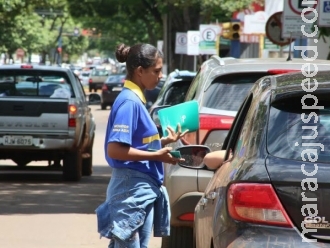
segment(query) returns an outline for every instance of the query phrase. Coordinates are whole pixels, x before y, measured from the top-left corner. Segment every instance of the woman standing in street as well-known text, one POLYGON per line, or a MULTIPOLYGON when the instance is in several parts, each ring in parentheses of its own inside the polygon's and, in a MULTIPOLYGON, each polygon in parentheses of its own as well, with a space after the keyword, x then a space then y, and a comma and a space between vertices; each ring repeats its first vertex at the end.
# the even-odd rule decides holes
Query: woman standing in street
POLYGON ((162 53, 152 45, 146 44, 138 44, 131 47, 121 44, 117 48, 116 57, 119 62, 126 62, 126 68, 127 74, 123 89, 116 99, 111 109, 106 134, 104 147, 106 160, 112 168, 112 175, 107 190, 106 201, 96 209, 98 221, 98 231, 101 236, 111 239, 109 248, 147 248, 153 228, 155 236, 169 236, 169 225, 170 214, 167 191, 163 185, 163 162, 175 164, 180 160, 171 156, 170 152, 171 148, 164 146, 179 139, 182 135, 180 125, 176 134, 173 129, 168 128, 169 135, 160 139, 157 129, 145 106, 146 101, 143 93, 145 89, 150 90, 155 88, 162 76, 162 53), (151 148, 155 151, 147 151, 151 148))

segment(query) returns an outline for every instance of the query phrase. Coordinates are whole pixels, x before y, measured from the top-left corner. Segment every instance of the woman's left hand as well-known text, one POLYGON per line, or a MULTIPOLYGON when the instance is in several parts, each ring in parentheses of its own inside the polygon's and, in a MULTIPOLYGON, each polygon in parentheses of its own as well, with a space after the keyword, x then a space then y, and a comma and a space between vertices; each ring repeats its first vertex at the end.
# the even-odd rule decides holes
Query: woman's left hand
POLYGON ((177 130, 179 131, 175 132, 171 127, 167 127, 168 136, 161 138, 162 146, 168 145, 167 144, 175 142, 185 135, 189 130, 186 130, 186 131, 182 133, 181 129, 181 125, 179 123, 177 126, 177 130))

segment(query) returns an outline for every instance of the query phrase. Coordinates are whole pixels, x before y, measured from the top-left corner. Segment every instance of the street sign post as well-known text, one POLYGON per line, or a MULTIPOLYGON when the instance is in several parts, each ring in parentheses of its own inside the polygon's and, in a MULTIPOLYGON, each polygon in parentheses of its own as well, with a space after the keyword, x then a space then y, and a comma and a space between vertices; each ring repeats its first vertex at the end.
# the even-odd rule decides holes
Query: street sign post
POLYGON ((200 31, 199 54, 212 55, 218 54, 217 47, 218 47, 217 42, 218 39, 221 32, 221 27, 218 25, 209 25, 201 24, 203 25, 200 25, 199 33, 200 31))
POLYGON ((187 55, 199 55, 199 50, 200 32, 198 31, 188 31, 187 34, 187 55))
POLYGON ((319 0, 318 3, 318 15, 319 13, 318 22, 318 26, 321 27, 330 27, 330 0, 319 0))
POLYGON ((268 18, 268 15, 263 11, 259 11, 251 15, 245 15, 244 20, 244 26, 243 33, 246 34, 265 34, 265 25, 268 18))
POLYGON ((285 38, 301 38, 306 37, 302 31, 302 26, 305 26, 303 30, 308 33, 312 33, 312 28, 314 24, 312 20, 307 22, 303 20, 302 13, 306 19, 311 20, 314 18, 317 18, 317 1, 310 1, 311 3, 307 1, 299 0, 284 0, 283 18, 282 37, 285 38))
POLYGON ((187 33, 179 32, 177 32, 176 35, 175 52, 175 54, 187 54, 187 33))
POLYGON ((283 12, 276 12, 267 20, 266 25, 266 34, 267 38, 275 44, 281 46, 287 45, 291 43, 293 41, 289 38, 283 38, 282 35, 282 30, 283 26, 282 19, 283 12))
POLYGON ((197 65, 197 60, 196 56, 200 54, 199 51, 200 33, 199 31, 188 31, 187 34, 187 54, 190 55, 194 55, 194 71, 196 71, 197 65))

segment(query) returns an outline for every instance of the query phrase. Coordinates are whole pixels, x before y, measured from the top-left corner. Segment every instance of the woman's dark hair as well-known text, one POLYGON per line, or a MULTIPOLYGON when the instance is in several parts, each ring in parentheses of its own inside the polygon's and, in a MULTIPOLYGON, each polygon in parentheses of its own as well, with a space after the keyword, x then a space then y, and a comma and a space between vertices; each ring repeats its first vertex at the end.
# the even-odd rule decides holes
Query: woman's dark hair
POLYGON ((127 79, 131 79, 134 73, 134 70, 140 66, 141 66, 146 69, 156 64, 157 59, 159 58, 163 58, 163 54, 157 48, 152 45, 148 44, 137 44, 131 47, 127 46, 126 45, 122 43, 122 44, 118 45, 116 51, 116 57, 118 61, 122 63, 126 61, 127 79))

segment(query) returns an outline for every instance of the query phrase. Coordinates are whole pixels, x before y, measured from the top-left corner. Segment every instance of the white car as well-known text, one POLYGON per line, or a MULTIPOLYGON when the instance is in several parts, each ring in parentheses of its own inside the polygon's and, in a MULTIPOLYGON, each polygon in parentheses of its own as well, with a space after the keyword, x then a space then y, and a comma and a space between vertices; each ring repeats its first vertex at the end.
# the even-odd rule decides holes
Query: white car
POLYGON ((82 84, 82 85, 86 86, 84 85, 88 85, 89 82, 90 72, 91 71, 83 71, 81 72, 79 77, 82 84))

